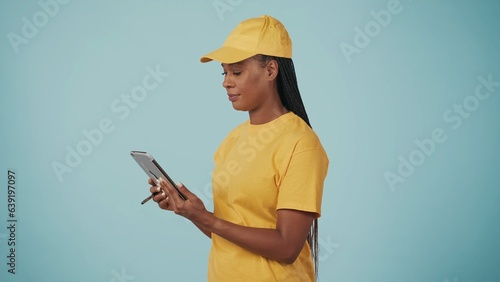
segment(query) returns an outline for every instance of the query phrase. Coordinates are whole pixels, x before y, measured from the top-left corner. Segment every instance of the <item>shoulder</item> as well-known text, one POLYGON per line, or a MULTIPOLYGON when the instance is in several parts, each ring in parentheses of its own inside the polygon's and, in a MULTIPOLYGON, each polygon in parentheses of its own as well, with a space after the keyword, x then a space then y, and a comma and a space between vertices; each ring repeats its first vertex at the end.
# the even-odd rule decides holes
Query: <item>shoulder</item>
POLYGON ((283 140, 288 140, 294 145, 293 155, 303 152, 308 151, 317 151, 322 155, 327 158, 327 156, 319 138, 313 129, 301 118, 293 113, 291 113, 290 118, 288 118, 286 122, 284 136, 283 140))

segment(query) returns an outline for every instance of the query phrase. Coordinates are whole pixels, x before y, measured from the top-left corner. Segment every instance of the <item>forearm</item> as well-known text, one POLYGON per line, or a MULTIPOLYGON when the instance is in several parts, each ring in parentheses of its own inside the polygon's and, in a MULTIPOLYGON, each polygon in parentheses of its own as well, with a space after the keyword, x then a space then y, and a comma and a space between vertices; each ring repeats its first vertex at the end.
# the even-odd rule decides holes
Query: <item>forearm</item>
POLYGON ((175 190, 166 181, 161 180, 162 189, 166 189, 171 197, 172 210, 177 214, 181 215, 190 220, 205 234, 211 238, 211 234, 216 234, 236 244, 245 249, 267 258, 286 263, 293 263, 303 248, 313 220, 316 214, 315 213, 289 209, 281 209, 277 210, 276 228, 256 228, 238 225, 217 217, 212 213, 207 211, 202 201, 193 194, 182 185, 178 186, 182 193, 189 197, 186 201, 180 198, 175 190))
MULTIPOLYGON (((203 233, 209 238, 211 238, 211 232, 202 227, 201 225, 195 222, 192 223, 203 233)), ((212 214, 211 212, 210 214, 212 214)))
POLYGON ((199 228, 208 232, 216 234, 249 251, 253 252, 266 258, 286 263, 293 263, 298 254, 298 253, 286 237, 276 229, 256 228, 241 226, 216 217, 212 214, 204 218, 203 222, 195 223, 199 228))

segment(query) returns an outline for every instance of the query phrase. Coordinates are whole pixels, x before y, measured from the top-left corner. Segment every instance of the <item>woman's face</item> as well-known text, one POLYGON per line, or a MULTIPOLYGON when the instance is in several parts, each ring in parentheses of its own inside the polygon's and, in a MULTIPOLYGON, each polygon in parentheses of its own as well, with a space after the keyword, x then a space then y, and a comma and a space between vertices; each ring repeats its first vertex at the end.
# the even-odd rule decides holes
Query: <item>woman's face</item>
POLYGON ((276 76, 272 74, 273 70, 269 68, 269 61, 264 67, 254 56, 245 60, 231 64, 222 64, 224 78, 222 86, 226 89, 229 101, 231 101, 234 109, 244 111, 257 111, 268 103, 270 99, 273 79, 276 76))

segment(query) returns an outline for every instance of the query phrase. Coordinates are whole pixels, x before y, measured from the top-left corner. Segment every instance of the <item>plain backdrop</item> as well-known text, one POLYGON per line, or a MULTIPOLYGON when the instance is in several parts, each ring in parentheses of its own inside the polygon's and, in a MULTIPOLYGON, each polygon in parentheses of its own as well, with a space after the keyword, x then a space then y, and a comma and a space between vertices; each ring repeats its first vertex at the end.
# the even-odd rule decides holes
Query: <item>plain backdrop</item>
POLYGON ((229 131, 248 118, 247 113, 234 111, 223 88, 220 63, 200 64, 199 57, 221 46, 228 33, 242 20, 267 14, 282 20, 293 41, 293 54, 300 90, 313 127, 330 157, 330 169, 325 183, 320 232, 320 281, 490 281, 499 280, 500 239, 500 145, 500 39, 497 1, 413 1, 409 0, 301 1, 224 0, 216 1, 43 1, 0 1, 0 281, 205 281, 210 241, 190 223, 175 215, 159 210, 153 201, 141 207, 140 201, 148 196, 147 178, 128 153, 132 150, 150 151, 176 181, 182 181, 212 209, 211 178, 214 151, 229 131), (9 273, 8 184, 8 170, 15 171, 16 274, 9 273), (146 79, 149 90, 143 91, 146 79))

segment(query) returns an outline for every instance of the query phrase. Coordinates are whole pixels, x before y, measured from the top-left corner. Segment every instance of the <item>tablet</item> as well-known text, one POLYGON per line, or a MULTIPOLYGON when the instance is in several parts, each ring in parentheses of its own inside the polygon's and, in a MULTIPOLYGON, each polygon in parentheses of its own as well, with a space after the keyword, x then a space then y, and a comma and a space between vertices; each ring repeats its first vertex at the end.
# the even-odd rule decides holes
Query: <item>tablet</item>
MULTIPOLYGON (((188 200, 178 189, 175 183, 155 160, 152 155, 146 152, 140 151, 131 151, 130 154, 149 177, 157 184, 159 183, 159 178, 161 177, 167 181, 172 185, 179 195, 183 200, 188 200)), ((156 194, 153 194, 147 198, 140 203, 143 204, 151 199, 156 194)))

